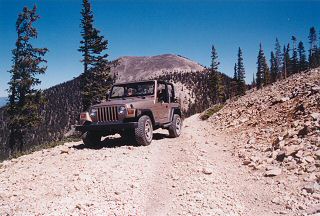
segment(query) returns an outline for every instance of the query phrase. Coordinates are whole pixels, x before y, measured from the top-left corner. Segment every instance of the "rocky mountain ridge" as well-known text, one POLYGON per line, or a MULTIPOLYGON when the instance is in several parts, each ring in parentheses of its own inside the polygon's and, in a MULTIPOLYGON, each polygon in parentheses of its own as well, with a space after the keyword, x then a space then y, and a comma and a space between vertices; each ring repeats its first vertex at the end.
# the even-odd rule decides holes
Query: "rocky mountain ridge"
POLYGON ((162 54, 164 55, 148 56, 125 56, 121 57, 115 61, 116 63, 114 67, 111 67, 111 72, 117 76, 117 82, 124 82, 136 80, 145 80, 154 77, 162 75, 166 72, 167 73, 180 72, 192 72, 203 71, 204 67, 198 63, 184 57, 178 55, 170 54, 162 54))

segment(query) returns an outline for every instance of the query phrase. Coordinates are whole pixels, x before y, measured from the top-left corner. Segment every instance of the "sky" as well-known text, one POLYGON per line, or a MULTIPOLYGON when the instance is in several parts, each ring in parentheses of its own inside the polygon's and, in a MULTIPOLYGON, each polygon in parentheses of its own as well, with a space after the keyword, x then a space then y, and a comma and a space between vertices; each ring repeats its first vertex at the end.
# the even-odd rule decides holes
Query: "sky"
MULTIPOLYGON (((316 30, 320 30, 320 1, 242 1, 176 0, 140 0, 136 1, 130 0, 123 1, 119 0, 91 0, 95 20, 94 25, 109 42, 109 60, 113 60, 123 56, 149 56, 169 53, 182 55, 205 66, 210 66, 210 54, 212 44, 216 47, 220 63, 219 70, 229 76, 233 76, 233 68, 237 58, 238 46, 243 50, 244 63, 246 71, 246 81, 250 83, 256 70, 256 65, 259 43, 262 43, 266 56, 270 59, 270 53, 274 48, 276 36, 282 45, 287 44, 290 40, 292 35, 296 36, 298 41, 302 40, 306 48, 309 49, 308 36, 310 27, 314 26, 316 30)), ((11 51, 14 47, 17 36, 15 24, 18 15, 25 6, 31 7, 36 4, 41 18, 34 24, 38 31, 38 38, 31 42, 38 47, 46 47, 50 50, 45 56, 48 68, 46 74, 39 76, 42 82, 39 88, 44 89, 76 77, 84 70, 80 60, 82 55, 77 50, 80 44, 80 20, 81 0, 0 0, 0 96, 7 96, 8 83, 10 79, 9 71, 12 65, 12 55, 11 51)))

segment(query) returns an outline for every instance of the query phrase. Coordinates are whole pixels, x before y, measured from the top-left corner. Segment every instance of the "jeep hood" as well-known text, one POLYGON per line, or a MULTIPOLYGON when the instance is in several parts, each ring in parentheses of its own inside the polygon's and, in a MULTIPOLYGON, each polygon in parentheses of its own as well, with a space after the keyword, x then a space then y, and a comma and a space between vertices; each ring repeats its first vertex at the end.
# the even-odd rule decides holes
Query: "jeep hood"
POLYGON ((121 105, 132 104, 133 106, 138 103, 141 104, 141 102, 150 102, 154 100, 154 97, 147 97, 143 98, 139 97, 129 97, 131 98, 117 99, 113 99, 106 101, 103 102, 99 104, 94 105, 91 107, 96 108, 102 106, 106 106, 121 105))

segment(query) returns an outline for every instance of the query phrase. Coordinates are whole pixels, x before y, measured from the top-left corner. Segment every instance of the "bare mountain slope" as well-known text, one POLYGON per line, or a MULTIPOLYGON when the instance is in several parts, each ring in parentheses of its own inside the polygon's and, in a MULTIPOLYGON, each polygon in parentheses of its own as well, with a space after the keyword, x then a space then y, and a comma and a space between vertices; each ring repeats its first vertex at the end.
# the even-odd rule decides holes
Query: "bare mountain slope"
POLYGON ((274 203, 284 206, 288 209, 308 213, 320 213, 320 101, 320 68, 294 75, 287 79, 275 83, 261 90, 251 91, 244 96, 233 101, 229 101, 223 109, 208 120, 214 127, 215 133, 224 134, 233 142, 234 154, 242 158, 243 164, 247 166, 255 172, 260 173, 261 176, 272 177, 282 191, 279 197, 275 197, 274 203))
POLYGON ((150 56, 126 56, 122 57, 117 60, 118 64, 112 68, 112 73, 117 74, 117 82, 131 81, 136 80, 144 80, 153 77, 157 76, 162 75, 166 72, 170 73, 180 71, 190 72, 203 71, 204 67, 199 64, 184 57, 176 55, 170 54, 162 54, 164 55, 150 56))

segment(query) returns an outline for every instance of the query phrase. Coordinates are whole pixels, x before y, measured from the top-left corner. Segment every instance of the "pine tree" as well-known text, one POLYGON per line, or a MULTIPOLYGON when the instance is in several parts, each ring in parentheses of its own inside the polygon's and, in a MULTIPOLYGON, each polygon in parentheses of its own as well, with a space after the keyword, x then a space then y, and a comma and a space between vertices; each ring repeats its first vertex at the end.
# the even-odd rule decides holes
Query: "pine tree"
POLYGON ((240 47, 239 47, 238 51, 238 55, 237 68, 236 66, 237 70, 238 91, 238 95, 244 95, 246 90, 245 77, 245 70, 243 62, 242 51, 240 47))
POLYGON ((271 83, 271 76, 269 66, 268 66, 266 58, 264 57, 263 63, 264 73, 264 85, 267 85, 271 83))
POLYGON ((299 72, 304 71, 308 69, 308 63, 306 59, 306 52, 302 41, 300 41, 298 45, 298 49, 299 61, 299 72))
POLYGON ((270 71, 268 66, 266 58, 263 50, 262 45, 260 42, 258 58, 257 63, 256 84, 258 89, 260 89, 263 85, 267 85, 271 83, 270 71))
POLYGON ((254 74, 253 75, 253 79, 251 84, 251 88, 255 88, 256 86, 256 82, 254 74))
POLYGON ((233 79, 234 81, 238 81, 237 67, 237 63, 235 63, 234 68, 234 74, 233 79))
POLYGON ((317 50, 318 52, 317 43, 317 37, 316 30, 313 26, 311 29, 310 27, 309 38, 309 42, 310 46, 309 53, 309 66, 310 68, 314 68, 318 66, 317 63, 317 50))
POLYGON ((218 64, 219 66, 220 62, 218 62, 218 55, 216 50, 214 46, 212 46, 211 55, 211 59, 210 78, 211 100, 214 104, 224 102, 225 99, 223 85, 221 75, 218 71, 218 64))
POLYGON ((286 48, 284 45, 283 52, 283 74, 282 72, 283 76, 282 76, 285 80, 291 73, 291 68, 290 53, 289 54, 290 49, 290 45, 288 44, 286 48))
POLYGON ((271 74, 271 80, 272 84, 274 81, 275 83, 277 79, 277 75, 278 71, 276 58, 274 54, 274 52, 271 52, 270 66, 271 74))
POLYGON ((264 55, 264 54, 261 43, 260 44, 259 51, 257 59, 257 66, 256 81, 256 85, 259 90, 262 86, 264 81, 264 68, 263 59, 265 58, 264 55))
POLYGON ((83 110, 86 111, 93 104, 102 100, 106 98, 107 91, 110 89, 113 79, 111 76, 109 63, 107 59, 108 55, 104 52, 108 49, 108 41, 103 38, 105 37, 100 35, 100 31, 93 27, 93 21, 94 23, 92 8, 91 10, 91 5, 88 0, 83 0, 83 7, 81 11, 82 18, 81 19, 81 25, 82 30, 81 32, 82 40, 80 41, 81 45, 78 50, 82 53, 83 58, 82 61, 84 66, 84 70, 81 76, 81 83, 83 110))
POLYGON ((297 50, 296 43, 296 37, 294 36, 292 36, 292 50, 291 67, 291 73, 293 74, 298 72, 299 70, 299 63, 297 50))
POLYGON ((276 68, 277 74, 276 79, 279 79, 281 75, 282 69, 281 67, 282 63, 282 55, 280 43, 278 39, 279 38, 276 38, 275 49, 275 60, 274 65, 275 63, 274 67, 276 68))
POLYGON ((237 67, 237 63, 235 63, 234 68, 234 74, 233 78, 231 82, 231 90, 230 90, 231 92, 230 93, 231 97, 239 95, 238 94, 238 80, 237 67))
POLYGON ((41 120, 39 113, 40 106, 43 102, 42 91, 34 89, 35 86, 40 84, 41 82, 37 76, 45 73, 47 67, 42 65, 47 61, 43 58, 48 50, 47 48, 36 48, 31 44, 31 40, 37 38, 38 33, 36 28, 33 25, 39 18, 36 12, 37 8, 36 5, 31 9, 24 7, 22 13, 20 13, 16 22, 16 29, 18 36, 15 49, 12 50, 13 58, 12 60, 13 64, 12 68, 9 72, 11 75, 11 79, 9 83, 9 104, 7 110, 9 117, 9 128, 10 130, 9 143, 10 154, 18 151, 22 151, 24 146, 24 138, 26 135, 28 130, 37 125, 41 120))

